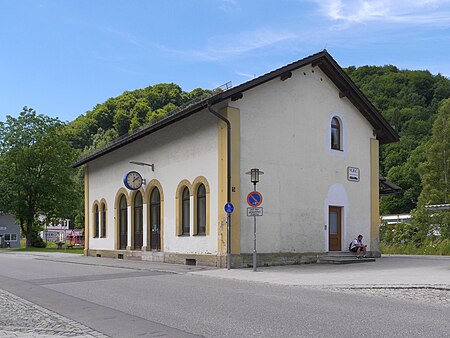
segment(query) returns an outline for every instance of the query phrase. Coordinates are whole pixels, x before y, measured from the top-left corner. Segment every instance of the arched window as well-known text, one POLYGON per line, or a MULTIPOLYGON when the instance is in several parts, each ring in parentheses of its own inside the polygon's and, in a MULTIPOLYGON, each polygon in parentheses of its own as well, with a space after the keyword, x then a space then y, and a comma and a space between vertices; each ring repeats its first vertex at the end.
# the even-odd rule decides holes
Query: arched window
POLYGON ((134 219, 134 250, 141 250, 143 243, 143 201, 141 192, 138 191, 135 196, 134 201, 133 207, 134 219))
POLYGON ((102 203, 101 206, 101 237, 104 238, 106 237, 106 207, 105 203, 102 203))
POLYGON ((127 211, 127 200, 124 194, 120 199, 119 206, 119 249, 126 249, 127 243, 127 216, 128 218, 127 211))
POLYGON ((182 235, 189 235, 190 231, 190 199, 189 188, 185 187, 182 192, 182 210, 181 214, 182 218, 182 235))
POLYGON ((196 195, 197 201, 196 200, 197 207, 197 234, 200 235, 206 235, 206 190, 204 184, 200 184, 197 190, 197 197, 196 195))
POLYGON ((331 149, 340 150, 342 150, 341 129, 341 125, 338 118, 337 117, 333 117, 331 121, 331 149))
POLYGON ((94 209, 94 223, 93 236, 94 238, 98 238, 99 236, 99 224, 100 226, 99 218, 100 214, 99 213, 99 209, 98 204, 95 204, 94 209))
POLYGON ((150 197, 150 249, 156 251, 160 251, 161 247, 161 240, 160 236, 161 228, 161 199, 159 189, 155 187, 152 191, 150 197))

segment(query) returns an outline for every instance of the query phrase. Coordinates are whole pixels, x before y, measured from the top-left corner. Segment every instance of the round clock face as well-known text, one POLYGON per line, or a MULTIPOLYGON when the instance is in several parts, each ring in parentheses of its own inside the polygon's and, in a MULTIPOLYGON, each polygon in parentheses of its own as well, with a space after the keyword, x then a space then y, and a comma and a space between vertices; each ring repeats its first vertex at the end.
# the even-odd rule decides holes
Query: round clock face
POLYGON ((139 173, 135 171, 132 171, 125 174, 124 179, 124 183, 127 188, 131 190, 135 190, 139 189, 142 185, 143 182, 142 177, 139 173))

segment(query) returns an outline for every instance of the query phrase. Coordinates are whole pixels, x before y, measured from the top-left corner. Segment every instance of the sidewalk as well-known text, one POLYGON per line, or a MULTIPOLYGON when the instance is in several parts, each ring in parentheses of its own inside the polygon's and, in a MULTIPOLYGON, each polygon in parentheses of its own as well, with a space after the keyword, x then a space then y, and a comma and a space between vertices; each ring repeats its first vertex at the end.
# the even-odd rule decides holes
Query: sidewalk
POLYGON ((221 278, 259 282, 272 284, 298 286, 407 286, 430 286, 446 288, 450 291, 450 257, 436 256, 418 256, 384 255, 375 262, 344 265, 318 264, 312 264, 268 267, 259 267, 255 273, 250 269, 227 270, 225 269, 194 272, 199 275, 221 278))
POLYGON ((217 278, 266 283, 270 284, 298 286, 400 286, 430 286, 446 288, 450 290, 450 256, 420 256, 398 255, 384 255, 375 262, 343 265, 321 264, 311 264, 263 267, 258 267, 257 271, 253 272, 252 268, 227 270, 214 268, 142 261, 136 261, 93 257, 74 254, 58 253, 26 252, 8 252, 8 254, 28 256, 32 259, 55 261, 67 263, 93 265, 136 270, 159 271, 177 274, 189 274, 217 278))

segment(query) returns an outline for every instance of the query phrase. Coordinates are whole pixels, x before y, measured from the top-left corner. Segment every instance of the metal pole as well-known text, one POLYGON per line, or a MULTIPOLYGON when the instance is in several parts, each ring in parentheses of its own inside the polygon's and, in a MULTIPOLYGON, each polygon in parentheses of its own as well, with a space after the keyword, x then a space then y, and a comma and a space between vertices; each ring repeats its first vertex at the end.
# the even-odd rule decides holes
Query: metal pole
POLYGON ((256 253, 257 255, 256 248, 256 216, 254 216, 254 241, 253 258, 253 271, 257 271, 257 258, 256 253))
MULTIPOLYGON (((253 271, 257 271, 257 254, 256 233, 256 216, 254 216, 254 241, 253 258, 253 271)), ((258 191, 256 189, 256 183, 254 183, 254 191, 258 191)))
POLYGON ((230 223, 230 213, 227 213, 227 252, 227 269, 230 270, 231 268, 231 237, 230 239, 231 234, 230 223))

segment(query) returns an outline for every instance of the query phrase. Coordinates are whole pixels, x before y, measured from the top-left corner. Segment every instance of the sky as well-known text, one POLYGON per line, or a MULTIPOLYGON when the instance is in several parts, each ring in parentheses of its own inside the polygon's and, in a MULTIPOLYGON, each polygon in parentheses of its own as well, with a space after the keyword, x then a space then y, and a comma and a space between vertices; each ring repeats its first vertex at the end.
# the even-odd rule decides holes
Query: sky
POLYGON ((0 121, 5 121, 6 115, 17 116, 25 105, 40 113, 69 122, 101 103, 124 92, 160 83, 177 83, 186 92, 196 88, 213 89, 229 81, 234 86, 317 52, 326 49, 342 67, 392 64, 401 69, 424 70, 450 77, 450 0, 164 0, 0 0, 0 121))

